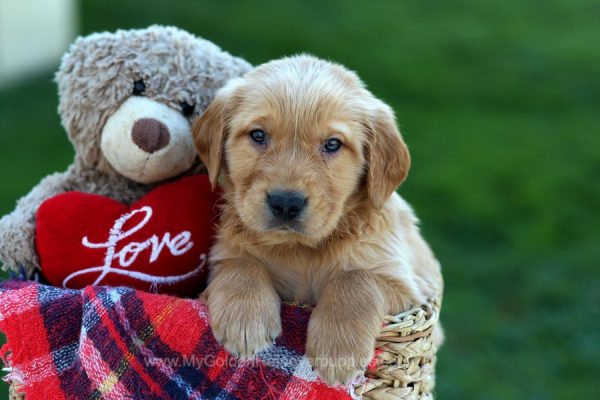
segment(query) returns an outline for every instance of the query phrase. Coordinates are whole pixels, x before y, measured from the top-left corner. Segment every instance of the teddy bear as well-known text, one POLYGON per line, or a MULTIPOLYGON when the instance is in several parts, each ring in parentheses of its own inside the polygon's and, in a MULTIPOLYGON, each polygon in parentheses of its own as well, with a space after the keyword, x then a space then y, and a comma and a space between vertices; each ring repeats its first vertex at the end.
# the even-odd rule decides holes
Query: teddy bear
MULTIPOLYGON (((39 252, 40 214, 51 216, 66 211, 74 204, 88 205, 87 215, 96 214, 94 196, 103 196, 125 205, 112 211, 126 214, 127 208, 162 185, 203 172, 203 167, 197 157, 190 133, 190 124, 210 103, 216 91, 228 80, 242 75, 250 69, 250 64, 223 51, 212 43, 175 27, 154 26, 142 29, 97 33, 77 39, 63 57, 55 79, 58 85, 60 119, 75 150, 74 162, 64 171, 47 176, 24 197, 19 200, 14 211, 0 219, 0 258, 5 268, 32 278, 41 267, 39 252), (66 207, 62 204, 46 205, 54 198, 72 191, 80 194, 66 207)), ((166 248, 176 255, 190 245, 189 235, 168 233, 162 239, 157 236, 131 244, 119 256, 124 267, 143 250, 152 246, 150 259, 166 248)), ((186 193, 172 187, 163 190, 163 196, 171 194, 170 207, 176 209, 178 200, 186 197, 186 193)), ((71 225, 86 225, 92 229, 95 223, 74 220, 71 225)), ((143 219, 139 211, 132 211, 127 217, 143 219)), ((54 243, 45 247, 50 254, 58 246, 54 243)), ((44 233, 51 237, 56 235, 57 229, 44 233)), ((67 248, 60 256, 67 256, 72 250, 67 248)), ((131 232, 139 228, 134 222, 131 232)))

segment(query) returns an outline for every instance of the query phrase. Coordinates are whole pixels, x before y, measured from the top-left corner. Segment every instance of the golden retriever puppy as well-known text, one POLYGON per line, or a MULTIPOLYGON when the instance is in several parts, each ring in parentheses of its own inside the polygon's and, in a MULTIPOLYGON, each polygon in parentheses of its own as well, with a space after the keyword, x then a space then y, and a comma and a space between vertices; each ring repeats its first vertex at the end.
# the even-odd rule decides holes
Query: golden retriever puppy
POLYGON ((217 240, 210 254, 211 280, 204 295, 210 311, 214 336, 233 354, 250 356, 268 347, 281 332, 280 305, 282 300, 316 305, 309 324, 306 351, 313 364, 327 381, 346 383, 364 370, 373 356, 375 340, 385 313, 396 313, 442 294, 442 281, 439 264, 420 235, 412 209, 394 191, 405 178, 410 166, 409 152, 399 133, 392 110, 368 91, 356 74, 339 65, 309 56, 301 55, 265 63, 241 78, 230 81, 194 125, 193 132, 198 151, 214 186, 220 179, 225 197, 217 240))

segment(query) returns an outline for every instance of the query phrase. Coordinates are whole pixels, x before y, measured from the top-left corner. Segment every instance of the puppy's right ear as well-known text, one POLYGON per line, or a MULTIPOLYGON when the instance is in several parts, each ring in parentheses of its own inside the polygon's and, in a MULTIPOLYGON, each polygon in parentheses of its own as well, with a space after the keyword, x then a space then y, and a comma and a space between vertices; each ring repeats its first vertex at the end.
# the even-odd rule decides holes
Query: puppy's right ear
POLYGON ((238 85, 234 82, 230 81, 224 88, 218 91, 213 101, 199 118, 197 118, 192 127, 192 135, 201 160, 207 168, 209 176, 213 189, 217 186, 222 169, 224 165, 225 141, 227 135, 228 125, 228 115, 231 110, 231 102, 234 89, 238 85))
POLYGON ((366 146, 366 157, 368 165, 367 178, 368 195, 376 209, 380 209, 406 177, 411 164, 410 153, 399 132, 392 109, 388 105, 377 99, 373 99, 371 120, 369 124, 369 139, 366 146))

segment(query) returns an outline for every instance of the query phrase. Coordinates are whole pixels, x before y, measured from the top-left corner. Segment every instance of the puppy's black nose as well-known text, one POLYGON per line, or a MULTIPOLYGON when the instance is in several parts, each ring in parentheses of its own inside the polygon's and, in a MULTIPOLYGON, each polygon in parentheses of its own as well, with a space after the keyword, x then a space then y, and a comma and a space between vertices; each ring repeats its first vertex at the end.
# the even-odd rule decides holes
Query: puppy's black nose
POLYGON ((307 197, 301 193, 292 191, 278 191, 267 194, 267 202, 272 213, 275 217, 285 221, 290 221, 296 219, 302 212, 305 208, 307 203, 307 197))
POLYGON ((165 124, 153 118, 143 118, 136 121, 132 129, 132 139, 137 146, 148 153, 153 153, 167 146, 170 141, 170 132, 165 124))

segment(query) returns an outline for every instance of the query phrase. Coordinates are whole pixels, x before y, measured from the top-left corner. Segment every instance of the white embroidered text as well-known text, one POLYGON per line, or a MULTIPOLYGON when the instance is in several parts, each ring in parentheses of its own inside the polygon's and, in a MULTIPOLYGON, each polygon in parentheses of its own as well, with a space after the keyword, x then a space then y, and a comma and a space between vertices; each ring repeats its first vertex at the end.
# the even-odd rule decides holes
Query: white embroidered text
POLYGON ((117 251, 117 245, 147 225, 153 214, 152 207, 144 206, 121 216, 114 224, 109 233, 108 240, 103 243, 91 243, 86 235, 82 240, 83 246, 92 249, 106 248, 103 265, 83 269, 71 274, 64 279, 63 286, 66 288, 70 280, 80 275, 92 273, 100 273, 92 285, 98 285, 109 273, 123 275, 156 285, 161 284, 173 284, 187 279, 201 271, 206 261, 206 257, 203 253, 200 258, 200 264, 193 270, 185 274, 174 276, 156 276, 128 269, 139 257, 148 256, 149 265, 154 263, 165 250, 174 256, 180 256, 188 252, 195 245, 191 240, 191 232, 184 231, 172 237, 168 231, 160 238, 155 234, 143 242, 130 242, 117 251), (142 221, 125 231, 123 230, 126 223, 132 219, 137 214, 143 214, 142 221))

